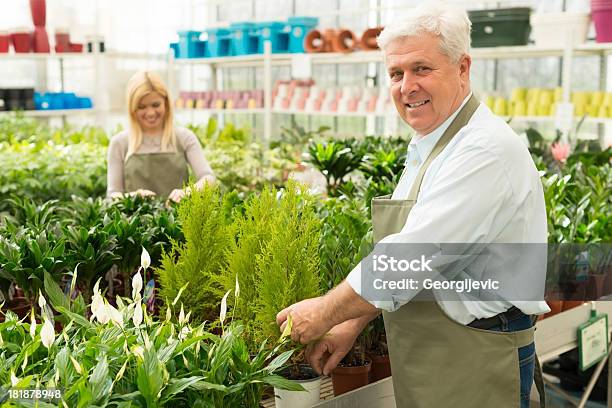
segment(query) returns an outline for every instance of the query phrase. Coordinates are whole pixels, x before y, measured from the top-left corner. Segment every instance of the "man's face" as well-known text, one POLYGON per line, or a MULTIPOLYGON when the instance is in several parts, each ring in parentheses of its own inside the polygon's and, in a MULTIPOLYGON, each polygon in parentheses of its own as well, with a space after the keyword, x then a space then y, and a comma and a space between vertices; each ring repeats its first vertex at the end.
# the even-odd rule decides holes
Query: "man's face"
POLYGON ((390 42, 385 51, 385 62, 391 81, 391 95, 395 105, 402 119, 420 135, 425 135, 436 129, 440 125, 459 107, 469 92, 469 72, 471 60, 468 55, 463 56, 458 63, 452 63, 449 57, 441 51, 438 37, 428 33, 415 36, 399 38, 390 42))

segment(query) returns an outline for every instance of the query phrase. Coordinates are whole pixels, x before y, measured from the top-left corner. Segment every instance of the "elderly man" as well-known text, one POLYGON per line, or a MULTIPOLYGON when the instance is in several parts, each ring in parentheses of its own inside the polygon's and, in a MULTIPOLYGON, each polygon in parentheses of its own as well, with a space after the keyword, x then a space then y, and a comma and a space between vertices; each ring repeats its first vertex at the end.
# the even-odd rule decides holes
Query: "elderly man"
MULTIPOLYGON (((391 198, 374 198, 372 205, 374 237, 378 244, 402 243, 408 252, 420 243, 546 243, 546 215, 542 188, 537 171, 526 148, 508 125, 474 97, 470 88, 470 23, 466 12, 432 4, 414 8, 406 19, 386 27, 379 39, 391 85, 390 91, 399 115, 416 133, 409 145, 405 169, 391 198)), ((383 299, 364 298, 363 286, 370 282, 364 275, 373 273, 361 262, 343 282, 324 296, 299 302, 279 312, 276 322, 284 328, 290 314, 292 321, 292 339, 308 345, 307 354, 311 365, 319 372, 329 374, 346 354, 363 328, 383 309, 392 369, 395 396, 398 407, 527 407, 534 374, 535 349, 531 316, 550 311, 542 299, 488 299, 446 298, 435 301, 417 301, 414 297, 419 288, 404 296, 396 292, 383 299)), ((517 265, 514 272, 493 250, 491 261, 484 266, 485 276, 521 281, 531 272, 517 265)), ((467 270, 474 265, 463 265, 467 270)))

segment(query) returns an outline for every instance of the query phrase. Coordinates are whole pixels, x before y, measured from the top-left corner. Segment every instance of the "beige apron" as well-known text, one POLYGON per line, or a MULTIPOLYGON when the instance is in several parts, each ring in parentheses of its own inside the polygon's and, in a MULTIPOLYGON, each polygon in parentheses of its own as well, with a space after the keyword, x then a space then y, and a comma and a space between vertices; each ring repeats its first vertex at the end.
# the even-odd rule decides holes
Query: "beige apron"
MULTIPOLYGON (((393 313, 383 312, 389 350, 396 403, 398 408, 443 408, 520 407, 520 384, 518 348, 531 344, 534 339, 534 328, 516 332, 501 332, 481 330, 462 325, 451 319, 435 301, 412 301, 393 313)), ((388 196, 372 199, 372 215, 375 243, 390 234, 398 233, 405 223, 409 213, 416 201, 425 172, 430 164, 448 144, 452 138, 469 120, 480 104, 473 95, 450 125, 423 164, 414 182, 407 200, 393 200, 388 196)), ((536 372, 540 366, 536 360, 536 372)))
POLYGON ((188 165, 185 156, 184 150, 177 141, 177 151, 160 153, 133 154, 126 159, 124 170, 125 190, 129 192, 141 189, 151 190, 161 197, 167 197, 173 190, 182 188, 188 181, 188 165))

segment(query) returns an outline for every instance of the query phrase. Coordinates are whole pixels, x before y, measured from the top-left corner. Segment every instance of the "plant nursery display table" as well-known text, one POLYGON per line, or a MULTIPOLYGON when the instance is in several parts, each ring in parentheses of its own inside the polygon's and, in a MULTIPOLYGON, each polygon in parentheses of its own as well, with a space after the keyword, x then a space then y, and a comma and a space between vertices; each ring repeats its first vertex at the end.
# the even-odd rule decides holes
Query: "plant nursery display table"
MULTIPOLYGON (((591 313, 592 303, 585 304, 539 321, 537 322, 535 335, 536 341, 536 349, 541 362, 549 360, 578 346, 577 335, 577 327, 588 321, 591 313)), ((321 395, 322 401, 313 407, 320 408, 367 408, 375 406, 381 408, 396 408, 392 381, 389 377, 382 380, 334 398, 331 388, 331 383, 328 379, 328 387, 322 386, 321 395)), ((606 359, 603 359, 595 371, 587 388, 580 402, 567 395, 567 399, 575 406, 584 407, 592 388, 602 371, 606 359)), ((612 301, 598 301, 593 303, 599 314, 604 313, 612 316, 612 301)), ((612 373, 608 375, 608 400, 611 401, 612 381, 612 373)), ((537 401, 537 392, 533 386, 531 399, 537 401)), ((273 400, 268 400, 264 407, 273 407, 273 400)), ((545 379, 546 384, 556 389, 555 385, 545 379)), ((609 354, 607 360, 612 363, 611 355, 609 354)), ((609 370, 611 370, 612 364, 608 364, 609 370)))

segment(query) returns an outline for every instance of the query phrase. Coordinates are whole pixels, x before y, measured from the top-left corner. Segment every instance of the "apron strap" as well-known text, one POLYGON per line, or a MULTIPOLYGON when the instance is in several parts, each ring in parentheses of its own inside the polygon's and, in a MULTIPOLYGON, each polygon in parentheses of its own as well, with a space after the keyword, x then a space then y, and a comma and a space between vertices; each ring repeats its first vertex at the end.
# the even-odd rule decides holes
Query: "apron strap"
POLYGON ((542 371, 541 365, 538 357, 536 352, 535 357, 535 361, 534 380, 539 396, 540 404, 540 408, 546 408, 546 396, 544 386, 542 371))
POLYGON ((416 201, 425 173, 431 163, 444 149, 449 143, 458 131, 467 124, 480 104, 477 98, 472 93, 472 95, 466 104, 462 108, 438 141, 425 161, 421 166, 419 171, 412 185, 412 187, 408 196, 408 200, 416 201))

